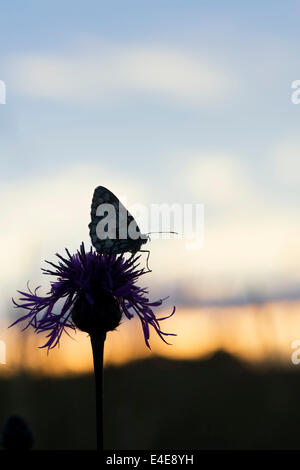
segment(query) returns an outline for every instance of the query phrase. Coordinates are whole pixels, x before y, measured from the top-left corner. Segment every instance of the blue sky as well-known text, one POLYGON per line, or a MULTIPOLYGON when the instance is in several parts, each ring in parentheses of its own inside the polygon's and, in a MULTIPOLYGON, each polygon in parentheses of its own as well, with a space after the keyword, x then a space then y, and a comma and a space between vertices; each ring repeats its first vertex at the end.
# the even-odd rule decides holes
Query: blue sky
POLYGON ((16 283, 37 276, 39 261, 68 246, 75 249, 81 241, 89 242, 87 228, 91 195, 96 185, 108 186, 118 195, 128 196, 130 202, 204 203, 205 207, 205 246, 196 255, 185 250, 181 241, 153 241, 151 246, 152 268, 159 274, 151 280, 155 290, 168 288, 186 303, 245 297, 253 290, 272 296, 298 294, 300 250, 298 246, 300 224, 298 211, 300 195, 299 131, 300 107, 291 103, 291 82, 300 78, 299 2, 180 1, 150 1, 131 1, 48 1, 8 2, 1 6, 0 50, 1 56, 0 77, 7 85, 7 105, 0 105, 0 165, 2 224, 2 252, 6 270, 2 282, 2 299, 10 298, 16 283))

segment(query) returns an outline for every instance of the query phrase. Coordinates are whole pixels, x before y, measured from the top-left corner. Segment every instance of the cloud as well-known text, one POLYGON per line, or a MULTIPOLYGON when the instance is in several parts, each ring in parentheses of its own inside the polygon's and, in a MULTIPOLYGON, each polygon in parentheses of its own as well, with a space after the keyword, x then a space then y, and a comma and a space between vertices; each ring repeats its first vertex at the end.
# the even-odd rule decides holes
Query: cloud
POLYGON ((277 289, 286 290, 300 282, 300 275, 298 267, 300 262, 300 251, 298 241, 300 237, 300 223, 296 209, 288 206, 277 197, 267 198, 262 186, 257 185, 240 158, 218 152, 206 153, 196 153, 189 156, 186 151, 185 156, 177 159, 185 163, 176 176, 177 181, 181 181, 182 188, 189 188, 193 201, 204 204, 204 247, 195 252, 186 249, 185 240, 169 240, 150 256, 153 269, 160 272, 167 266, 170 284, 178 282, 182 283, 190 299, 222 299, 243 295, 243 291, 253 288, 275 293, 277 289))
MULTIPOLYGON (((204 247, 196 251, 186 250, 186 240, 168 239, 153 240, 145 246, 151 251, 150 265, 153 272, 144 277, 143 284, 150 287, 151 297, 170 295, 172 301, 172 290, 183 285, 189 299, 199 302, 203 299, 224 299, 242 294, 246 290, 253 286, 271 291, 278 287, 293 285, 300 282, 299 264, 300 260, 299 240, 300 236, 300 223, 293 209, 281 210, 274 200, 274 205, 267 204, 255 187, 247 183, 245 171, 230 158, 224 164, 224 156, 211 161, 212 169, 219 161, 226 184, 221 185, 221 175, 218 185, 209 179, 205 192, 206 197, 220 208, 226 198, 226 205, 217 217, 212 218, 205 212, 204 247), (243 205, 240 200, 233 206, 235 199, 241 196, 244 190, 248 201, 259 200, 258 204, 243 205), (235 175, 235 179, 230 179, 228 175, 235 175), (250 187, 256 194, 251 195, 250 187), (219 191, 217 196, 212 195, 219 191)), ((54 253, 62 252, 66 246, 72 252, 77 249, 81 241, 90 246, 88 227, 93 188, 101 183, 111 189, 131 211, 132 204, 151 202, 151 189, 131 176, 113 173, 99 165, 92 166, 81 165, 55 175, 44 174, 44 177, 27 179, 16 183, 6 183, 1 186, 0 193, 2 203, 1 214, 1 265, 0 280, 2 301, 10 298, 18 288, 25 288, 28 278, 32 281, 32 287, 41 283, 40 267, 44 265, 43 259, 55 260, 54 253)), ((207 162, 207 171, 202 161, 203 179, 214 173, 207 162)), ((49 280, 44 278, 41 284, 47 287, 49 280)), ((208 200, 200 199, 206 205, 208 200)), ((140 228, 145 231, 142 222, 140 228)), ((199 183, 194 189, 199 190, 199 183)))
POLYGON ((283 185, 287 185, 298 186, 300 182, 300 140, 298 136, 296 137, 290 137, 283 140, 275 145, 270 161, 271 171, 275 178, 277 182, 283 185))
POLYGON ((159 242, 153 241, 150 247, 151 251, 150 263, 154 273, 174 287, 175 296, 179 285, 184 290, 190 302, 201 304, 202 301, 224 300, 245 295, 250 290, 256 290, 262 294, 266 293, 271 297, 279 292, 286 293, 300 285, 300 274, 299 270, 300 258, 299 240, 300 236, 300 222, 292 211, 278 211, 267 206, 262 209, 258 208, 257 212, 246 210, 234 213, 230 212, 225 216, 214 219, 205 216, 204 227, 204 245, 200 250, 188 251, 185 246, 185 240, 163 240, 159 242))
POLYGON ((112 47, 108 46, 90 50, 77 50, 77 55, 71 54, 44 55, 30 54, 16 57, 11 61, 12 77, 15 90, 27 96, 43 99, 54 99, 64 101, 89 102, 106 99, 108 97, 113 98, 114 94, 142 93, 162 97, 183 105, 202 106, 211 106, 222 102, 237 89, 236 79, 229 70, 225 70, 214 61, 196 55, 170 49, 143 47, 112 47))
POLYGON ((190 157, 185 169, 183 172, 186 184, 194 195, 196 195, 200 202, 206 205, 221 209, 229 205, 232 207, 244 204, 248 205, 256 200, 257 188, 251 180, 240 160, 234 156, 222 153, 214 152, 195 154, 190 157))

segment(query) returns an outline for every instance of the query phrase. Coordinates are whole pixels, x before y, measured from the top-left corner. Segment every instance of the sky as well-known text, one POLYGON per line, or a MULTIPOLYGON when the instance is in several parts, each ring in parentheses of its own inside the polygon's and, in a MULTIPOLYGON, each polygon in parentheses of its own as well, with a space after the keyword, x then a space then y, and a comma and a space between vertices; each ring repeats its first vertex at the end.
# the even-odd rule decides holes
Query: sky
MULTIPOLYGON (((299 302, 276 302, 256 306, 252 304, 241 306, 183 308, 163 324, 163 330, 177 333, 177 337, 169 337, 169 345, 164 344, 157 335, 150 335, 151 351, 146 347, 138 320, 123 321, 117 331, 109 332, 105 344, 105 352, 104 356, 105 366, 117 366, 132 361, 160 356, 175 360, 195 360, 209 357, 221 350, 235 356, 252 366, 273 366, 294 367, 299 364, 300 341, 296 335, 299 327, 299 302), (297 358, 293 363, 293 356, 297 358)), ((72 339, 65 335, 61 341, 61 347, 52 349, 47 356, 45 349, 38 348, 43 344, 41 336, 30 333, 29 328, 22 334, 14 329, 0 328, 0 376, 13 374, 20 369, 36 374, 51 375, 80 374, 92 371, 91 349, 89 337, 86 333, 77 331, 76 335, 72 334, 72 339)))
POLYGON ((6 105, 0 105, 0 186, 1 242, 0 303, 2 312, 8 312, 11 297, 30 280, 33 286, 41 282, 40 267, 45 259, 54 260, 54 253, 77 249, 82 241, 89 247, 90 204, 94 188, 101 184, 125 199, 129 208, 136 203, 204 204, 204 246, 196 251, 187 250, 185 240, 154 239, 149 243, 151 272, 147 281, 154 296, 170 295, 170 304, 188 306, 226 304, 264 299, 298 298, 300 294, 300 223, 298 210, 300 199, 300 106, 291 103, 292 81, 300 79, 299 2, 177 1, 51 1, 30 1, 2 2, 0 36, 0 79, 6 83, 6 105))

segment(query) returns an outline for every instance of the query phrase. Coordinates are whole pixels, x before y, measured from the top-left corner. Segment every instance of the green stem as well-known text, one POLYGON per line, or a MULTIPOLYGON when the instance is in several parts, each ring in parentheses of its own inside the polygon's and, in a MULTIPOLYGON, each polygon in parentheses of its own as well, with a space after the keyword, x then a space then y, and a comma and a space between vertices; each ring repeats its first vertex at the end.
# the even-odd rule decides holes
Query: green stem
POLYGON ((94 370, 95 381, 96 395, 96 417, 97 439, 97 450, 103 451, 103 395, 104 391, 103 380, 103 361, 104 345, 106 334, 104 333, 102 334, 92 334, 90 335, 93 354, 94 370))

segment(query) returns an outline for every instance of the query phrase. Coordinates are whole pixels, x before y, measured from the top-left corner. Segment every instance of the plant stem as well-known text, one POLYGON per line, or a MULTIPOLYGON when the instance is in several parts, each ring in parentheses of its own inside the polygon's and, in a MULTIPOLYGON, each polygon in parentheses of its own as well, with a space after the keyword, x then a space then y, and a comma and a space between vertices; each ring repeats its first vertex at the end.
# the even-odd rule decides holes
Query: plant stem
POLYGON ((103 451, 103 387, 103 359, 104 345, 106 334, 104 333, 102 334, 92 334, 90 335, 93 354, 94 370, 95 379, 96 397, 96 418, 97 440, 97 450, 103 451))

